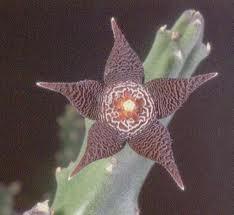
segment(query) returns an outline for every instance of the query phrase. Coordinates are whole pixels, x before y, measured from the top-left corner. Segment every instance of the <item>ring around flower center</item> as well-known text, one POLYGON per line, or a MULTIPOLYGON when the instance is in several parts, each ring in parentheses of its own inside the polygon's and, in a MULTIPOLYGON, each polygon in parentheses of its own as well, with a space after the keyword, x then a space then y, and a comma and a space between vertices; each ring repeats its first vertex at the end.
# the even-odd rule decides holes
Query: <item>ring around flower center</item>
POLYGON ((149 121, 152 116, 153 112, 153 102, 151 97, 148 92, 146 92, 144 88, 140 85, 132 82, 123 82, 106 89, 103 96, 102 107, 101 114, 102 112, 102 120, 107 121, 109 125, 117 129, 122 132, 126 133, 129 135, 133 135, 143 127, 149 121))

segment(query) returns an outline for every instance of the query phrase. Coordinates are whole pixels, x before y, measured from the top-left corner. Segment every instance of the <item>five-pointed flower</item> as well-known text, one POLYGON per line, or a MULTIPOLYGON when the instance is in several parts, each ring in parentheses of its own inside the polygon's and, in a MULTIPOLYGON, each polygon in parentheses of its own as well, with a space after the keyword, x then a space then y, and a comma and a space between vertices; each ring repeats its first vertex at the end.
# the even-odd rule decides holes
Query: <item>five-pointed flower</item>
POLYGON ((83 156, 72 172, 70 177, 74 176, 83 168, 94 161, 114 155, 122 149, 127 142, 132 149, 140 155, 155 161, 166 169, 180 188, 184 191, 184 186, 175 161, 172 150, 172 141, 169 133, 166 127, 161 124, 158 119, 167 117, 178 109, 187 99, 194 90, 207 81, 217 75, 216 73, 211 73, 203 75, 198 75, 188 79, 155 79, 143 84, 144 74, 144 70, 141 62, 137 54, 133 51, 112 17, 111 22, 114 38, 114 45, 105 66, 104 77, 104 84, 94 80, 87 80, 69 83, 58 83, 38 82, 37 85, 50 90, 58 92, 65 96, 81 115, 96 121, 89 130, 86 150, 83 156))

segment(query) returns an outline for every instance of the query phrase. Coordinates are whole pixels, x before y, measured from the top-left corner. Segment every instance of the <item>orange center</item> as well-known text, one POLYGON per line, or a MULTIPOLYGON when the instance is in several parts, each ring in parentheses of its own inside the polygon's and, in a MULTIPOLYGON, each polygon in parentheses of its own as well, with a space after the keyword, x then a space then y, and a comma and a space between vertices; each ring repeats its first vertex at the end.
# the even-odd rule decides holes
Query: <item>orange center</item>
POLYGON ((120 97, 113 101, 113 105, 115 110, 119 113, 118 120, 122 121, 130 119, 134 119, 132 120, 137 121, 139 120, 139 113, 140 113, 142 108, 141 108, 143 103, 142 99, 137 99, 132 96, 131 93, 126 90, 120 97))

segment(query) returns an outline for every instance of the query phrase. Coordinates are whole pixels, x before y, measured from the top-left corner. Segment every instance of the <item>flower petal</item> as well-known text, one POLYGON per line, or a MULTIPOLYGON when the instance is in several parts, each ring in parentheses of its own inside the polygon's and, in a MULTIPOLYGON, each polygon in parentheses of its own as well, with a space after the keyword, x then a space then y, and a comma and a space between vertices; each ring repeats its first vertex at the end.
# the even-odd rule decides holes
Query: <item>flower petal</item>
POLYGON ((77 174, 80 170, 86 166, 94 161, 111 156, 115 154, 121 150, 125 145, 125 138, 121 137, 116 129, 115 129, 111 127, 106 123, 97 121, 92 126, 89 131, 88 136, 87 147, 85 152, 83 156, 75 168, 72 172, 70 176, 70 178, 77 174))
POLYGON ((109 84, 116 83, 122 81, 128 81, 128 80, 132 81, 136 83, 142 83, 143 81, 144 74, 144 70, 141 62, 139 58, 129 45, 127 41, 118 26, 114 18, 112 18, 111 21, 112 29, 114 36, 114 45, 111 52, 109 57, 106 63, 104 75, 104 79, 105 83, 109 84))
POLYGON ((99 82, 92 80, 84 80, 86 81, 74 82, 70 83, 50 82, 39 82, 36 84, 40 87, 48 89, 53 91, 58 92, 67 97, 67 98, 73 106, 77 109, 80 114, 91 119, 96 120, 99 118, 99 101, 102 91, 102 86, 99 82))
POLYGON ((129 143, 130 147, 134 150, 139 154, 147 158, 155 161, 164 167, 169 173, 180 188, 182 190, 184 190, 184 186, 180 175, 177 166, 175 162, 171 145, 172 141, 169 133, 167 128, 163 126, 160 122, 156 120, 157 121, 152 121, 143 131, 130 139, 129 143))
POLYGON ((189 79, 157 79, 150 81, 145 84, 146 89, 148 90, 152 97, 154 101, 156 113, 156 116, 158 119, 163 118, 168 116, 177 110, 188 98, 191 93, 200 86, 207 81, 213 78, 218 74, 216 73, 207 73, 209 74, 199 75, 195 76, 189 79))

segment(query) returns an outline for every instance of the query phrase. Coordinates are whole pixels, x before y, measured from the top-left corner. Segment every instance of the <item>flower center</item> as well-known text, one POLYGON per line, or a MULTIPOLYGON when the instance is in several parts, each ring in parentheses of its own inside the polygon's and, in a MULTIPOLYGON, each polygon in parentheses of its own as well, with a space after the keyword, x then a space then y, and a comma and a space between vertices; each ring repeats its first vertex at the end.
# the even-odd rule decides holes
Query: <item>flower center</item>
POLYGON ((129 99, 129 100, 124 101, 123 103, 123 107, 124 111, 129 112, 130 112, 134 111, 135 107, 135 102, 129 99))
POLYGON ((145 90, 141 85, 131 82, 123 82, 116 85, 110 87, 104 92, 102 104, 102 111, 101 109, 102 116, 102 120, 107 121, 109 125, 129 135, 131 135, 140 130, 149 121, 152 116, 153 112, 153 102, 151 96, 145 90))

